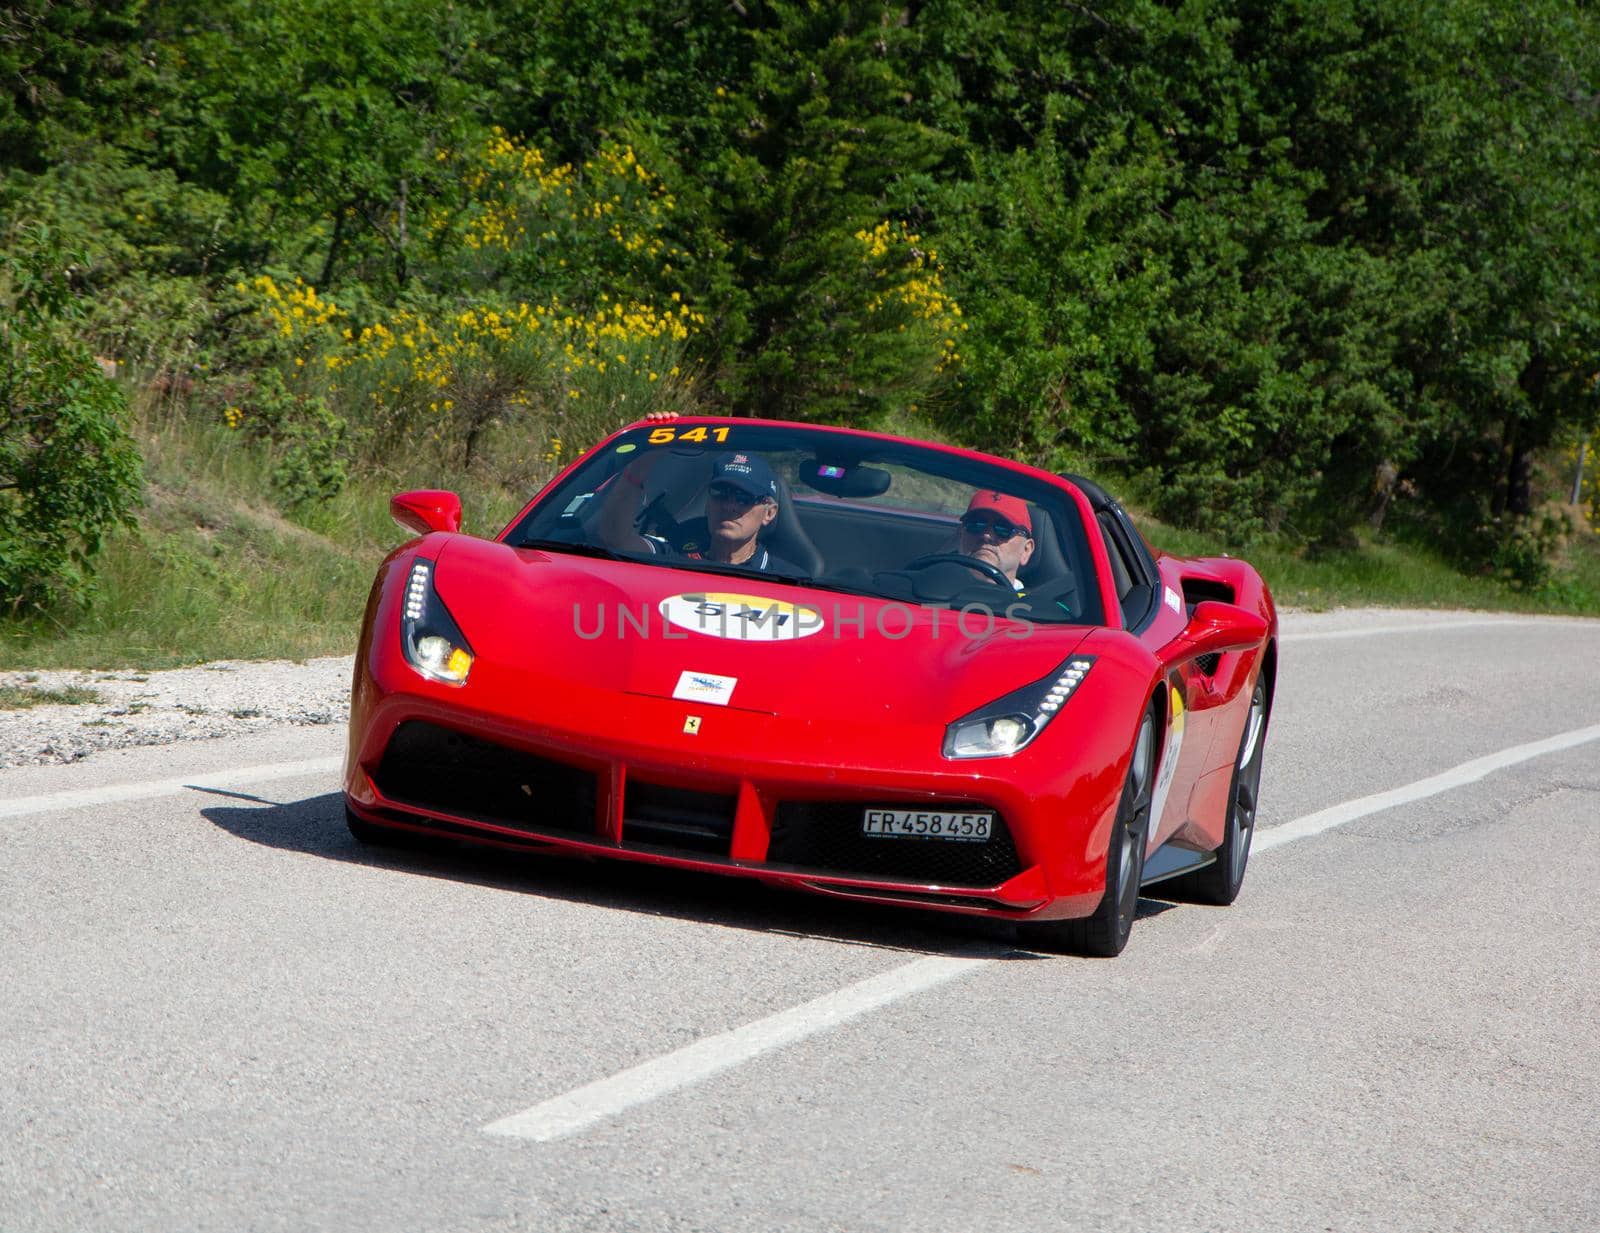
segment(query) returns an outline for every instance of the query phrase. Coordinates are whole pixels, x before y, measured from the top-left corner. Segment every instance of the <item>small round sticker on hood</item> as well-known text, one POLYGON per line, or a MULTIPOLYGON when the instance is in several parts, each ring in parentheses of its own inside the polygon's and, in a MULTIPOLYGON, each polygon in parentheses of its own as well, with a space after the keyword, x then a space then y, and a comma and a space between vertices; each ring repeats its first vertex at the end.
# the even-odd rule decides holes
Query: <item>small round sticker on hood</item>
POLYGON ((756 595, 705 592, 677 594, 661 600, 659 609, 664 619, 676 627, 719 638, 741 641, 787 641, 807 637, 823 630, 824 624, 821 612, 813 607, 756 595))

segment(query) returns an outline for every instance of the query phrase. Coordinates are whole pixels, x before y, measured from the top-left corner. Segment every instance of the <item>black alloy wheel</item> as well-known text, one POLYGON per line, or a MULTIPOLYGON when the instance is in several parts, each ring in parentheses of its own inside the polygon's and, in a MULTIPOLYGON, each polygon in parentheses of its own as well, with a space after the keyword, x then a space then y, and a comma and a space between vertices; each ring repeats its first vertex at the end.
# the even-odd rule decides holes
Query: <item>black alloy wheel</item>
POLYGON ((1149 831, 1154 776, 1156 715, 1153 709, 1147 710, 1139 728, 1132 757, 1108 843, 1105 894, 1092 915, 1080 919, 1031 923, 1019 926, 1019 938, 1042 949, 1095 957, 1115 957, 1126 947, 1137 909, 1149 831))
POLYGON ((1256 821, 1263 760, 1263 749, 1269 712, 1265 679, 1257 678, 1234 766, 1229 795, 1229 811, 1222 844, 1215 851, 1216 860, 1205 868, 1161 884, 1159 894, 1165 897, 1221 906, 1232 904, 1240 892, 1245 875, 1256 821))

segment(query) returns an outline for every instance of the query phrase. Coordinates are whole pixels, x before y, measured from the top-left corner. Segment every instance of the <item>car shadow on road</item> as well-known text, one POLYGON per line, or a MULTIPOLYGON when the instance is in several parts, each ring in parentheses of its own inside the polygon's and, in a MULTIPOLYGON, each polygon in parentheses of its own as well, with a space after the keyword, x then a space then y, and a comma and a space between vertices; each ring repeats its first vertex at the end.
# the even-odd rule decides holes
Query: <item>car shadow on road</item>
MULTIPOLYGON (((593 861, 550 854, 484 848, 444 841, 421 850, 361 845, 345 826, 342 794, 336 792, 284 803, 246 794, 196 789, 251 805, 210 805, 199 812, 214 825, 243 839, 270 847, 422 877, 436 878, 499 890, 759 932, 787 934, 842 944, 927 954, 970 954, 1022 960, 1046 957, 1019 947, 1015 929, 1009 922, 847 902, 767 887, 753 881, 622 861, 593 861)), ((1171 904, 1140 900, 1140 917, 1165 911, 1171 904)))

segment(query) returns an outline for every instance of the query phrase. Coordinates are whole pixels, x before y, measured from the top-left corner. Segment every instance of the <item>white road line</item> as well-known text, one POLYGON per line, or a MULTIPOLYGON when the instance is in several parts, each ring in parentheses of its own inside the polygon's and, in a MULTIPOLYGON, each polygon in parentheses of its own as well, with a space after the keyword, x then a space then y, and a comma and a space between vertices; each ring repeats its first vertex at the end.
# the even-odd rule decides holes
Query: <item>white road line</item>
POLYGON ((1600 725, 1594 725, 1514 747, 1475 759, 1414 783, 1333 806, 1288 823, 1258 832, 1252 844, 1252 852, 1263 852, 1392 808, 1417 801, 1482 779, 1494 772, 1541 756, 1600 740, 1600 725))
POLYGON ((1303 632, 1284 631, 1280 635, 1280 642, 1295 643, 1397 634, 1416 634, 1442 632, 1471 628, 1537 625, 1545 627, 1566 627, 1600 632, 1600 621, 1541 617, 1516 617, 1494 618, 1490 617, 1408 624, 1378 625, 1338 630, 1303 632))
POLYGON ((337 756, 293 762, 266 764, 211 773, 31 796, 0 802, 0 818, 5 818, 171 795, 195 788, 213 788, 226 789, 242 784, 313 775, 337 773, 342 766, 342 758, 337 756))
MULTIPOLYGON (((928 957, 876 975, 791 1009, 699 1041, 486 1125, 486 1133, 541 1142, 563 1139, 605 1119, 739 1065, 762 1054, 832 1028, 901 999, 940 985, 994 961, 987 958, 928 957)), ((1487 755, 1407 786, 1344 803, 1256 834, 1252 850, 1264 852, 1390 808, 1423 799, 1484 778, 1490 773, 1534 758, 1600 740, 1600 725, 1593 725, 1487 755)))
POLYGON ((847 1022, 877 1008, 944 983, 993 960, 986 958, 932 957, 920 959, 733 1030, 703 1039, 485 1126, 487 1133, 544 1142, 569 1136, 594 1123, 731 1068, 760 1055, 847 1022))

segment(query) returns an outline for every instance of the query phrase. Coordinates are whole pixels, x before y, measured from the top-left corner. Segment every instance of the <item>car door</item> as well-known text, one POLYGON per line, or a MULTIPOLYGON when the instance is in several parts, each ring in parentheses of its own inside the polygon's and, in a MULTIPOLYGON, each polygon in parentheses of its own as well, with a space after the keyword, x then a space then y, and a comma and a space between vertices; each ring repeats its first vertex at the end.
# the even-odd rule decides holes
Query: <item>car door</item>
MULTIPOLYGON (((1151 851, 1187 821, 1189 799, 1196 782, 1204 773, 1214 728, 1213 694, 1202 665, 1190 657, 1171 662, 1164 672, 1166 728, 1154 783, 1149 844, 1151 851)), ((1164 578, 1144 542, 1121 507, 1108 499, 1095 512, 1107 552, 1121 606, 1123 626, 1159 658, 1188 620, 1181 596, 1164 578)))

